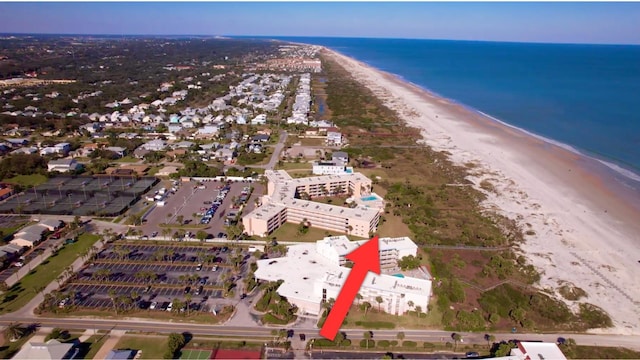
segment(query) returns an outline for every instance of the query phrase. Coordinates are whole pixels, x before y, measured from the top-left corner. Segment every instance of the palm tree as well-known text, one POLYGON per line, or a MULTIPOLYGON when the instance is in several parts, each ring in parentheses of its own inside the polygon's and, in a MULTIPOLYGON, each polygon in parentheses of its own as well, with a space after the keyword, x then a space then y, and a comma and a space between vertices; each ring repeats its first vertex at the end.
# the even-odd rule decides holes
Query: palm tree
POLYGON ((369 341, 371 340, 372 336, 372 332, 370 331, 365 331, 363 335, 366 342, 366 347, 368 350, 369 341))
POLYGON ((14 342, 18 340, 25 334, 25 330, 20 323, 11 322, 5 329, 4 334, 7 339, 9 339, 10 342, 14 342))
POLYGON ((415 304, 414 303, 413 301, 409 300, 407 303, 407 305, 411 308, 413 308, 415 304))
POLYGON ((162 228, 161 232, 164 238, 166 239, 169 234, 171 233, 171 229, 169 228, 162 228))
POLYGON ((381 305, 384 301, 384 300, 381 296, 377 296, 375 299, 375 300, 378 304, 379 311, 381 311, 381 305))
POLYGON ((415 307, 415 309, 418 315, 419 315, 423 312, 422 311, 421 305, 420 307, 419 305, 415 307))
POLYGON ((190 292, 189 294, 186 294, 184 298, 185 300, 185 304, 186 308, 187 316, 189 316, 190 304, 192 300, 192 296, 190 292))
POLYGON ((485 333, 484 338, 487 342, 488 348, 490 348, 490 344, 494 342, 495 342, 495 335, 490 334, 486 334, 485 333))
POLYGON ((461 335, 457 333, 453 333, 451 336, 454 341, 454 351, 456 351, 457 347, 457 343, 462 340, 462 339, 461 335))
POLYGON ((401 341, 405 338, 405 333, 403 332, 398 332, 396 337, 397 337, 398 340, 401 341))
POLYGON ((108 291, 108 295, 112 302, 113 307, 116 315, 118 315, 118 297, 113 289, 112 289, 108 291))
POLYGON ((363 298, 363 296, 359 293, 356 294, 357 304, 359 307, 360 303, 360 302, 363 298))
POLYGON ((167 218, 166 224, 169 224, 170 218, 171 218, 173 214, 169 212, 169 213, 166 214, 166 218, 167 218))
POLYGON ((368 311, 372 306, 370 302, 366 301, 362 303, 361 306, 365 313, 364 317, 365 316, 366 317, 368 311))

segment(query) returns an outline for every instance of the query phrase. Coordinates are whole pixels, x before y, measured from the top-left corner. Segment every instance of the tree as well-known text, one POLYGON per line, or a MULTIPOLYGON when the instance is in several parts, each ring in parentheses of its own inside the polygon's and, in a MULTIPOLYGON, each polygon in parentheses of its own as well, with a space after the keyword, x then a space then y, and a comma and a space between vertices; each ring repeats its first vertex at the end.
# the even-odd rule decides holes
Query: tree
POLYGON ((410 300, 407 302, 407 305, 411 308, 415 307, 414 306, 414 302, 410 300))
POLYGON ((337 346, 340 347, 345 339, 345 334, 342 332, 338 332, 335 337, 334 341, 337 346))
POLYGON ((5 338, 9 339, 10 342, 14 342, 18 340, 25 334, 25 330, 20 323, 11 322, 6 328, 4 332, 4 334, 5 338))
POLYGON ((179 358, 178 354, 177 354, 180 349, 186 344, 186 340, 184 334, 175 333, 171 333, 169 336, 168 347, 167 351, 164 355, 165 359, 175 359, 179 358))
POLYGON ((184 223, 184 216, 182 215, 178 215, 176 218, 177 221, 179 225, 183 225, 184 223))
POLYGON ((118 315, 118 299, 117 295, 114 290, 112 290, 112 289, 108 291, 108 295, 112 302, 113 307, 116 315, 118 315))
POLYGON ((460 341, 462 341, 462 337, 461 335, 457 333, 453 333, 451 336, 451 337, 454 341, 454 351, 455 351, 457 347, 457 343, 460 341))
POLYGON ((484 338, 487 342, 488 348, 491 348, 491 343, 495 342, 495 336, 491 334, 486 334, 485 333, 484 338))
POLYGON ((364 310, 365 314, 364 316, 366 317, 367 313, 372 306, 370 302, 366 301, 361 304, 361 308, 364 310))
POLYGON ((365 331, 363 335, 366 342, 366 347, 368 350, 369 342, 372 338, 373 335, 371 331, 365 331))
POLYGON ((418 305, 418 306, 415 307, 415 309, 419 316, 422 312, 422 307, 418 305))
POLYGON ((190 292, 189 294, 186 294, 184 298, 185 298, 185 304, 187 316, 189 316, 190 305, 192 300, 192 296, 190 292))
POLYGON ((360 302, 363 298, 363 296, 359 293, 356 294, 357 305, 359 306, 360 304, 360 302))
POLYGON ((405 337, 405 333, 403 332, 398 332, 396 336, 398 340, 403 341, 405 337))
POLYGON ((208 233, 202 230, 198 230, 196 233, 196 237, 199 241, 203 241, 208 237, 208 233))
POLYGON ((375 300, 378 304, 379 311, 381 311, 381 305, 384 301, 384 300, 381 296, 377 296, 375 299, 375 300))

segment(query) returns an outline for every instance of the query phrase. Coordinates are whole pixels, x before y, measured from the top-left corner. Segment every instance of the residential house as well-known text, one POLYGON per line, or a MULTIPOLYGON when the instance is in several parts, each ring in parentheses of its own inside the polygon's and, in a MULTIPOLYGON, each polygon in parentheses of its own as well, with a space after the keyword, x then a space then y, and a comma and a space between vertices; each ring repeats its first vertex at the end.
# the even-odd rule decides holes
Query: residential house
POLYGON ((19 352, 13 356, 13 359, 29 359, 50 360, 73 359, 78 353, 80 348, 75 346, 73 342, 65 343, 52 339, 45 343, 41 342, 35 342, 29 341, 27 344, 23 345, 19 352))
POLYGON ((342 151, 337 151, 332 153, 332 161, 337 162, 344 163, 342 164, 347 164, 349 160, 349 157, 347 153, 342 151))
POLYGON ((265 142, 269 141, 270 137, 269 135, 263 134, 259 134, 254 136, 250 139, 255 142, 265 142))
POLYGON ((47 228, 50 231, 55 231, 63 227, 64 227, 64 222, 60 220, 50 219, 42 219, 38 224, 43 226, 47 228))
POLYGON ((112 152, 116 154, 120 157, 124 157, 126 154, 126 148, 121 147, 111 146, 112 147, 107 147, 104 149, 112 152))
POLYGON ((139 146, 143 149, 151 151, 160 151, 164 150, 167 146, 167 142, 163 140, 159 139, 155 139, 148 142, 139 146))
POLYGON ((176 133, 181 131, 182 129, 182 125, 178 124, 170 124, 168 127, 169 134, 170 133, 176 133))
POLYGON ((338 145, 342 145, 342 136, 341 132, 339 132, 337 128, 329 128, 327 129, 327 133, 326 140, 327 144, 338 145))
POLYGON ((83 166, 74 159, 58 159, 56 160, 50 160, 47 165, 48 167, 48 171, 65 172, 72 172, 77 170, 83 166))
POLYGON ((266 120, 267 120, 266 114, 260 114, 251 120, 251 125, 262 125, 266 124, 266 120))
POLYGON ((0 201, 5 199, 13 195, 14 191, 13 187, 9 185, 1 184, 0 185, 0 201))

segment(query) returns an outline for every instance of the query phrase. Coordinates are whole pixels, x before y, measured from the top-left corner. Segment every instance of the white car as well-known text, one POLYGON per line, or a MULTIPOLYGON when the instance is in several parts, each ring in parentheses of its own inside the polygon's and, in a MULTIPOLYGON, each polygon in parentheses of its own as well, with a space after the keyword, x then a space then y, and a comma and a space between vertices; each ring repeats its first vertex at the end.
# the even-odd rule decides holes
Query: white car
POLYGON ((173 304, 171 301, 167 307, 166 311, 170 311, 168 312, 172 311, 172 308, 173 304))
POLYGON ((157 301, 153 301, 150 305, 149 309, 153 310, 154 308, 155 310, 158 304, 158 302, 157 301))

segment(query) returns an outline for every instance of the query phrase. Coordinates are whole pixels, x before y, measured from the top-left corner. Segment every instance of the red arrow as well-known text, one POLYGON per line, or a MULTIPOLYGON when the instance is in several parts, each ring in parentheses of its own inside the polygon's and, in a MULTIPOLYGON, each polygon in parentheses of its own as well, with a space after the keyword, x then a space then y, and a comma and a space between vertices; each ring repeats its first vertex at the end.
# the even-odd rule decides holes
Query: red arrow
POLYGON ((371 239, 347 255, 346 258, 352 261, 354 265, 349 274, 337 297, 336 301, 329 314, 319 334, 328 339, 333 341, 366 276, 369 271, 380 274, 379 246, 378 235, 371 239))

